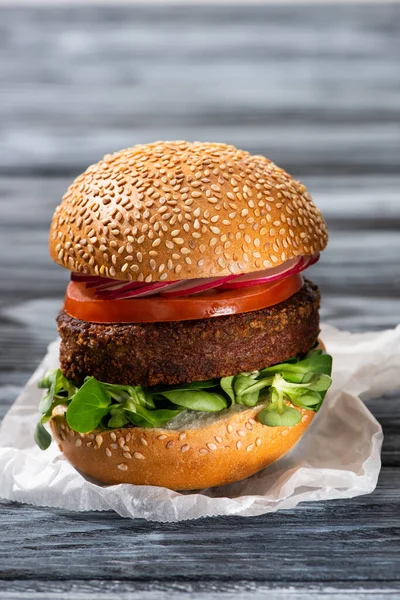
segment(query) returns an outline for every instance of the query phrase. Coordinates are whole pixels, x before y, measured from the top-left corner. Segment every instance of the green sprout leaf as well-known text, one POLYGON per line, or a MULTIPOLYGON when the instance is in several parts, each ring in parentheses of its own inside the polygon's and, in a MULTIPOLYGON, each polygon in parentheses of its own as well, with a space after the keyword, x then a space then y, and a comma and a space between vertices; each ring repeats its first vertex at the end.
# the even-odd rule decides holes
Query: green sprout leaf
POLYGON ((260 371, 260 375, 263 377, 269 377, 274 374, 278 373, 283 376, 286 380, 295 383, 302 383, 303 379, 308 377, 312 374, 319 374, 331 375, 332 367, 332 357, 326 354, 322 354, 320 350, 317 350, 308 355, 305 359, 295 362, 290 362, 283 363, 269 367, 260 371))
POLYGON ((306 389, 316 391, 316 392, 325 391, 330 387, 332 379, 328 375, 320 374, 315 374, 305 383, 299 383, 287 382, 283 376, 279 374, 276 374, 273 380, 272 386, 277 387, 286 392, 294 391, 296 393, 300 393, 300 391, 306 389))
POLYGON ((293 426, 300 422, 302 415, 298 410, 288 406, 284 405, 282 412, 278 410, 272 410, 268 407, 267 407, 261 411, 258 416, 258 420, 263 424, 271 427, 284 426, 293 426))
POLYGON ((248 392, 249 388, 255 385, 255 380, 247 375, 243 374, 238 374, 234 379, 233 386, 236 397, 239 397, 248 392))
POLYGON ((274 427, 281 426, 281 415, 276 411, 272 410, 268 410, 265 407, 258 415, 258 421, 265 425, 270 427, 274 427))
POLYGON ((167 409, 160 409, 151 411, 138 406, 136 411, 126 411, 129 421, 134 425, 142 427, 162 427, 173 418, 182 412, 182 409, 173 410, 167 409))
POLYGON ((103 418, 108 412, 111 401, 102 384, 92 377, 88 379, 73 397, 68 407, 66 414, 66 418, 69 426, 74 430, 81 433, 86 433, 97 428, 103 418))
POLYGON ((225 397, 220 394, 207 392, 200 390, 181 390, 171 390, 167 392, 162 392, 161 394, 174 404, 178 405, 190 410, 208 412, 218 412, 228 407, 228 403, 225 397))
POLYGON ((110 410, 111 418, 107 422, 107 426, 110 428, 119 428, 123 427, 130 422, 128 416, 125 411, 123 407, 118 406, 110 410))
POLYGON ((272 378, 257 380, 247 375, 241 374, 234 379, 233 386, 237 403, 252 407, 256 405, 259 399, 260 391, 264 388, 268 388, 271 384, 272 378))
POLYGON ((296 409, 292 407, 287 407, 287 405, 285 410, 281 416, 281 422, 282 426, 285 426, 290 427, 295 425, 299 423, 302 417, 302 416, 301 412, 296 409))
POLYGON ((45 428, 41 419, 37 424, 34 434, 34 440, 41 450, 46 450, 51 444, 52 438, 49 432, 45 428))
MULTIPOLYGON (((50 409, 56 392, 56 385, 57 371, 54 371, 49 374, 45 380, 46 387, 49 387, 48 391, 41 399, 39 405, 39 411, 43 414, 47 413, 50 409)), ((39 383, 39 387, 44 387, 44 379, 39 383)))
POLYGON ((306 390, 296 394, 288 394, 289 397, 292 403, 300 407, 310 410, 317 410, 321 404, 322 401, 320 393, 310 390, 306 390))
POLYGON ((287 382, 280 374, 276 374, 272 384, 272 389, 276 390, 281 394, 289 398, 292 403, 304 408, 318 411, 321 405, 327 390, 331 384, 331 379, 328 375, 322 374, 315 374, 310 377, 307 383, 300 384, 300 383, 287 382))
POLYGON ((304 359, 292 358, 283 363, 258 371, 246 372, 217 379, 166 386, 161 385, 150 388, 134 385, 120 385, 98 381, 93 377, 86 377, 82 386, 77 386, 63 375, 60 369, 47 373, 39 383, 39 387, 47 390, 40 402, 41 419, 35 430, 35 441, 43 450, 51 444, 51 437, 44 425, 51 417, 53 409, 60 403, 67 406, 66 416, 69 426, 77 432, 84 433, 97 429, 119 428, 129 425, 144 427, 162 427, 185 409, 204 412, 218 412, 235 403, 251 407, 263 402, 269 402, 259 414, 259 421, 267 426, 294 426, 301 420, 301 412, 288 403, 309 410, 318 411, 331 384, 332 358, 317 349, 312 349, 304 359))
POLYGON ((134 401, 149 408, 154 408, 155 406, 153 401, 152 394, 141 386, 118 385, 103 382, 99 382, 110 397, 113 400, 120 403, 124 402, 129 399, 134 399, 134 401))
POLYGON ((220 385, 222 389, 227 395, 234 405, 235 401, 235 393, 233 387, 234 376, 228 376, 220 379, 220 385))
POLYGON ((39 411, 43 414, 47 414, 52 407, 52 403, 56 401, 60 394, 65 401, 73 395, 76 391, 75 385, 66 378, 62 373, 60 369, 57 369, 46 374, 44 378, 39 382, 38 387, 41 388, 47 388, 48 392, 43 396, 39 404, 39 411))

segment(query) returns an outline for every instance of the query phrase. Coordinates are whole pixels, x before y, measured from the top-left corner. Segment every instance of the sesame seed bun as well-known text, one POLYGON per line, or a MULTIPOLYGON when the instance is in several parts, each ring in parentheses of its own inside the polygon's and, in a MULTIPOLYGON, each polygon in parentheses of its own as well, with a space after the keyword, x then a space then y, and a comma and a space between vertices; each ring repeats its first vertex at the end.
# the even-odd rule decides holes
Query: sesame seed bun
POLYGON ((55 261, 72 271, 122 280, 133 280, 151 282, 246 273, 277 266, 289 259, 323 250, 327 242, 326 226, 320 212, 313 203, 304 186, 263 156, 253 156, 232 146, 212 143, 157 142, 152 144, 136 146, 104 157, 102 161, 91 166, 72 183, 54 214, 50 232, 50 254, 55 261))
POLYGON ((290 427, 267 427, 255 420, 261 407, 247 409, 223 411, 227 416, 217 415, 204 425, 193 423, 191 427, 177 430, 133 427, 88 434, 79 434, 69 428, 64 415, 56 413, 51 420, 51 426, 54 436, 66 458, 74 467, 94 479, 105 484, 129 483, 139 485, 155 485, 177 490, 187 490, 211 487, 230 483, 247 478, 280 458, 296 444, 314 417, 313 411, 302 410, 302 419, 297 425, 290 427))

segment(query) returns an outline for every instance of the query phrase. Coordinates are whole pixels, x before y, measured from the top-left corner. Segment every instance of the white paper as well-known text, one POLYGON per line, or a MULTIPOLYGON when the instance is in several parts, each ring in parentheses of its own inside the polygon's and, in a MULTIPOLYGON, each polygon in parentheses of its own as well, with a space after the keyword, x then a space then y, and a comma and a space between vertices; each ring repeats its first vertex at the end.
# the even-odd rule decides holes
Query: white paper
POLYGON ((115 510, 120 516, 166 522, 171 522, 208 516, 229 515, 251 516, 295 507, 299 502, 304 501, 352 497, 372 492, 376 485, 380 467, 380 452, 383 437, 381 427, 360 398, 376 397, 400 387, 400 327, 376 333, 351 334, 324 324, 321 336, 329 353, 333 355, 333 384, 327 395, 322 408, 299 443, 284 457, 269 467, 245 481, 202 491, 178 493, 161 487, 128 485, 101 486, 85 479, 62 456, 55 443, 45 452, 38 449, 33 442, 33 432, 39 416, 38 403, 43 391, 37 389, 37 383, 46 370, 58 367, 58 341, 51 344, 47 355, 5 417, 0 428, 0 497, 29 504, 62 508, 78 511, 101 510, 115 510))

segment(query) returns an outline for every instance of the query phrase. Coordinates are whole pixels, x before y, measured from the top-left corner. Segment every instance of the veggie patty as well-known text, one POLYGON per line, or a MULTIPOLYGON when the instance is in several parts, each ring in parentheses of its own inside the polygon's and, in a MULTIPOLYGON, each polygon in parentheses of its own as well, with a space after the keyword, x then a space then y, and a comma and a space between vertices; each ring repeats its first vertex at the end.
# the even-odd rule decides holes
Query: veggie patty
POLYGON ((130 324, 95 324, 78 320, 61 311, 57 320, 61 339, 60 358, 61 370, 68 379, 81 383, 86 376, 93 376, 99 380, 111 383, 152 386, 160 384, 174 385, 181 383, 219 378, 233 374, 261 369, 284 361, 291 357, 304 355, 314 346, 319 333, 319 313, 320 296, 317 285, 306 279, 303 288, 287 300, 274 306, 253 312, 192 321, 130 324))

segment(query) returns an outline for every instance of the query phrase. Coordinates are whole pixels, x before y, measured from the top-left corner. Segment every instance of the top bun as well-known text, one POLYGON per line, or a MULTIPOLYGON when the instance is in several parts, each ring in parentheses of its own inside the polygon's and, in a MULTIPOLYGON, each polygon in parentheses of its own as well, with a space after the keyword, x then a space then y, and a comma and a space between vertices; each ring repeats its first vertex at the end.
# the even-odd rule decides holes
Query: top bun
POLYGON ((91 166, 72 183, 55 212, 50 229, 50 255, 56 262, 76 272, 122 280, 163 281, 246 273, 277 266, 289 259, 323 250, 327 242, 326 226, 320 212, 313 203, 304 186, 263 156, 250 154, 225 144, 175 141, 140 145, 106 156, 103 160, 91 166))

